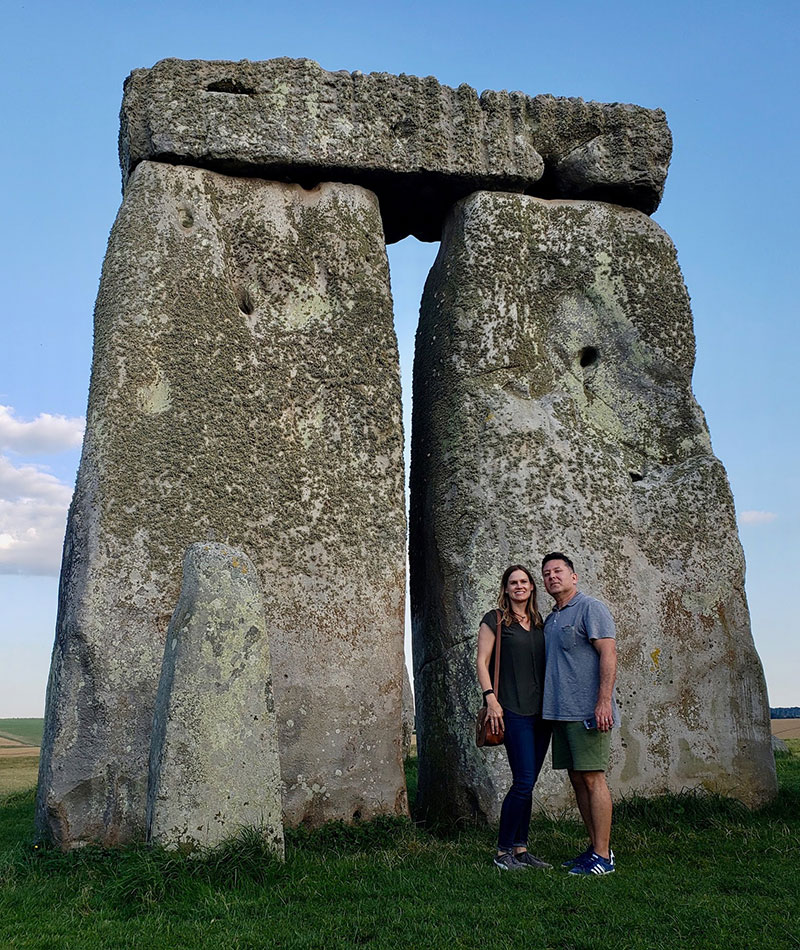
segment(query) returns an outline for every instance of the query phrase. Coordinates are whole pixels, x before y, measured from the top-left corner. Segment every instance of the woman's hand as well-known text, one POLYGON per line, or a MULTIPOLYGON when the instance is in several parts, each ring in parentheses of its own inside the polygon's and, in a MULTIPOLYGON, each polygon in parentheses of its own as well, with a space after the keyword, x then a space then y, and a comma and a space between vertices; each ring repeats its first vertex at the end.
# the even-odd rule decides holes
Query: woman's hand
POLYGON ((478 639, 477 662, 477 674, 481 689, 484 693, 487 709, 487 729, 490 734, 495 734, 504 729, 503 716, 503 710, 493 691, 493 686, 489 672, 489 665, 496 638, 495 632, 485 623, 480 624, 478 639))
POLYGON ((499 702, 494 694, 490 694, 487 698, 487 705, 488 731, 491 733, 498 733, 504 730, 503 714, 503 710, 499 702))

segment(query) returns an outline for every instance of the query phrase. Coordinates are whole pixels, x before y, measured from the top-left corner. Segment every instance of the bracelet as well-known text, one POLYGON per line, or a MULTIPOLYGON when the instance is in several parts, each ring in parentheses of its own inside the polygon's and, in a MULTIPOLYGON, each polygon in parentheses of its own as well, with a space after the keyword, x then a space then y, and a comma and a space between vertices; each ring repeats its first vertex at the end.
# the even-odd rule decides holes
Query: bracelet
POLYGON ((495 689, 491 688, 484 691, 483 690, 483 695, 484 699, 490 694, 494 694, 494 690, 495 689))

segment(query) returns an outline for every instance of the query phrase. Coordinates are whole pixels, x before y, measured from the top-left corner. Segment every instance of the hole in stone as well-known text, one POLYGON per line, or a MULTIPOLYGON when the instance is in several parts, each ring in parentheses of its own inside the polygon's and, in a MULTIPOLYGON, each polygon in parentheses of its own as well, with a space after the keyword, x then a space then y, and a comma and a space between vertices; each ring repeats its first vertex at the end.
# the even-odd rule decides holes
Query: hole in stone
POLYGON ((587 368, 597 361, 599 354, 598 349, 593 346, 587 346, 582 349, 580 353, 580 364, 582 368, 587 368))
POLYGON ((630 472, 629 474, 632 482, 638 482, 642 480, 644 476, 642 474, 635 472, 630 472))
POLYGON ((360 820, 362 816, 360 810, 357 810, 353 812, 353 820, 356 821, 360 820))
POLYGON ((206 88, 207 91, 212 92, 241 95, 256 95, 256 90, 249 88, 239 81, 231 78, 225 78, 212 82, 206 88))
POLYGON ((240 311, 246 315, 251 315, 255 309, 255 305, 249 290, 247 288, 241 287, 236 289, 236 295, 240 311))
POLYGON ((180 225, 184 230, 188 230, 192 228, 194 223, 193 213, 191 208, 188 204, 182 203, 177 206, 177 214, 180 225))

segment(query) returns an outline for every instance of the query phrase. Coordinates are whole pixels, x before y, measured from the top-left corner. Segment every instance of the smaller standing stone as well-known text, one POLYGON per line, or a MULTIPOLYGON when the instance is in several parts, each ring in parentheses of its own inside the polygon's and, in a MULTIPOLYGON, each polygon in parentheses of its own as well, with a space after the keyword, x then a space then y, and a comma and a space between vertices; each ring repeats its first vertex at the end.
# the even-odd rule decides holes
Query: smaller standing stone
POLYGON ((267 631, 258 574, 248 556, 225 544, 207 542, 190 545, 184 558, 182 592, 169 625, 154 716, 150 759, 147 810, 147 838, 174 847, 213 847, 245 826, 258 828, 281 859, 284 853, 280 773, 267 631))

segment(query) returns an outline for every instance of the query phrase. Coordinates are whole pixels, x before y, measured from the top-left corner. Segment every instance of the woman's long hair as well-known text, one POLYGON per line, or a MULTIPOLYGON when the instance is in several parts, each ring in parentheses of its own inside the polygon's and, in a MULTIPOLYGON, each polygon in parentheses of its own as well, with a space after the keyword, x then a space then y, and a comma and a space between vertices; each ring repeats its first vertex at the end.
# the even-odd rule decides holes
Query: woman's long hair
POLYGON ((518 564, 512 564, 505 570, 502 577, 498 599, 498 606, 502 613, 503 623, 509 626, 515 621, 509 597, 506 590, 509 579, 512 573, 521 570, 527 575, 531 583, 531 593, 525 605, 525 610, 532 626, 542 626, 543 622, 537 606, 537 587, 532 573, 526 566, 518 564))

